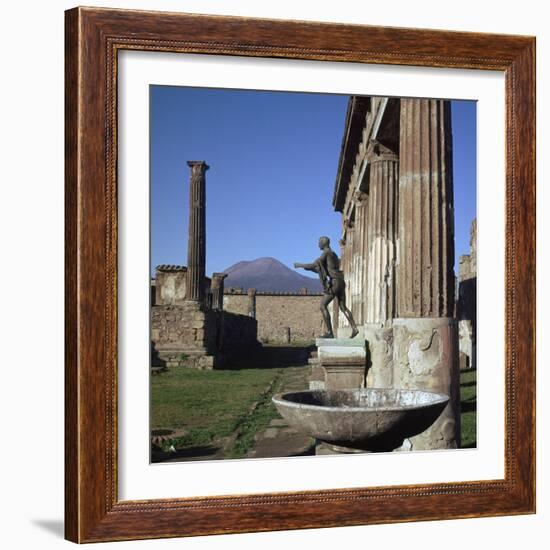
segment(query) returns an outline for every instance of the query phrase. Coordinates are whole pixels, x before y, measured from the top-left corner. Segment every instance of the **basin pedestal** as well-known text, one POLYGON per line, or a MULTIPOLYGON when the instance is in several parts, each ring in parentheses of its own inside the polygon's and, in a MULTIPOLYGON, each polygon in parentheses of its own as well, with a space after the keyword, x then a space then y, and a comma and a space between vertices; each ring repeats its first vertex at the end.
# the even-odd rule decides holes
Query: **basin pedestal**
POLYGON ((318 385, 318 389, 335 390, 365 388, 366 366, 366 349, 364 340, 359 338, 335 338, 331 339, 319 338, 316 341, 318 353, 319 369, 323 372, 324 383, 318 385))
MULTIPOLYGON (((349 338, 336 338, 332 339, 320 338, 316 339, 319 363, 318 367, 322 379, 315 383, 315 389, 338 390, 364 388, 366 379, 366 349, 364 339, 359 336, 353 339, 349 338)), ((362 452, 355 449, 324 443, 317 439, 316 448, 316 455, 342 454, 362 452)))

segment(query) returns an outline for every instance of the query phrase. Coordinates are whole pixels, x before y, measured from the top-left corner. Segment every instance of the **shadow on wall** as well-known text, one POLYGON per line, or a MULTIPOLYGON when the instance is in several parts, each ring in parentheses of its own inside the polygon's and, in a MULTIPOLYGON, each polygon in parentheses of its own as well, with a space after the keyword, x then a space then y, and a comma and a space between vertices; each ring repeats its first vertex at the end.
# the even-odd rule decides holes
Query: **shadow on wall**
POLYGON ((265 368, 283 368, 307 365, 311 352, 317 348, 312 344, 305 343, 302 345, 289 346, 271 345, 265 345, 258 348, 251 353, 247 353, 239 358, 236 357, 229 361, 226 368, 236 370, 254 368, 258 369, 265 368))

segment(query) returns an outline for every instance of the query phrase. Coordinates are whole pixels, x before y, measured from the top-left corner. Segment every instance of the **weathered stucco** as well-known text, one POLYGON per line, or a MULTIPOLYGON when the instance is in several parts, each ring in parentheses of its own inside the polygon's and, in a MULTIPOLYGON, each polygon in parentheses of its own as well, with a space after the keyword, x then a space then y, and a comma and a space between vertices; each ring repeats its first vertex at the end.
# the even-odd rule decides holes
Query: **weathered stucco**
POLYGON ((422 450, 444 448, 455 448, 460 446, 460 408, 457 321, 449 318, 423 318, 409 319, 395 319, 393 326, 393 366, 395 387, 406 389, 420 389, 448 395, 451 399, 439 419, 427 430, 411 439, 412 450, 422 450))
POLYGON ((186 284, 187 268, 183 266, 167 265, 162 265, 156 267, 155 282, 155 296, 154 305, 181 305, 186 299, 187 293, 186 284))

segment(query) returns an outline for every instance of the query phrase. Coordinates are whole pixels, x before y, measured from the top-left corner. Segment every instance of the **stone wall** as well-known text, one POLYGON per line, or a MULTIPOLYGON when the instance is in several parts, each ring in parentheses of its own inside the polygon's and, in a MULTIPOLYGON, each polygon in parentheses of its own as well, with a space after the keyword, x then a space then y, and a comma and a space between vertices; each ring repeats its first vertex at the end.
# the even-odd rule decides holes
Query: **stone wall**
POLYGON ((248 314, 248 298, 246 294, 240 293, 227 293, 227 289, 224 298, 223 307, 225 311, 237 314, 246 315, 248 314))
POLYGON ((247 316, 239 315, 201 308, 197 302, 190 301, 179 305, 163 305, 151 307, 152 366, 189 366, 199 368, 212 368, 219 367, 243 353, 258 345, 257 338, 257 321, 247 316))
POLYGON ((201 309, 198 303, 189 301, 178 305, 158 305, 151 308, 151 316, 152 366, 164 365, 171 366, 184 364, 200 368, 211 368, 215 366, 217 358, 210 353, 216 348, 219 329, 219 320, 216 312, 201 309))
MULTIPOLYGON (((322 319, 320 311, 320 295, 304 294, 265 293, 258 292, 255 296, 256 317, 258 324, 258 339, 263 343, 290 343, 310 341, 323 333, 322 319)), ((249 315, 251 297, 246 294, 241 294, 228 292, 224 296, 224 311, 244 315, 249 315)))

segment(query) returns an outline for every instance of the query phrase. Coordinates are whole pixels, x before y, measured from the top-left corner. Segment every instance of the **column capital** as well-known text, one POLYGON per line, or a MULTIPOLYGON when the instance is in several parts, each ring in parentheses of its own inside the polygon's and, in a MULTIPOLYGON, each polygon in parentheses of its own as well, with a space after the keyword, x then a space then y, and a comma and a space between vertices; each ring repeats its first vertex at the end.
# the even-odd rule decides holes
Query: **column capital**
POLYGON ((195 161, 191 160, 186 162, 191 170, 191 178, 204 178, 206 171, 210 168, 205 161, 195 161))
POLYGON ((225 273, 220 273, 216 272, 212 274, 211 283, 211 287, 214 288, 219 287, 220 285, 228 275, 225 273))
POLYGON ((393 151, 381 143, 374 139, 370 139, 367 151, 367 159, 370 164, 383 161, 392 161, 397 162, 399 159, 398 155, 393 151))
POLYGON ((368 194, 364 192, 359 190, 354 192, 354 200, 358 203, 360 203, 367 198, 368 194))
POLYGON ((345 222, 343 223, 344 227, 346 230, 351 229, 349 230, 353 229, 354 225, 354 222, 350 219, 349 218, 343 221, 345 222))
POLYGON ((208 170, 210 168, 206 163, 205 161, 188 160, 187 163, 191 168, 198 167, 199 167, 204 171, 208 170))

